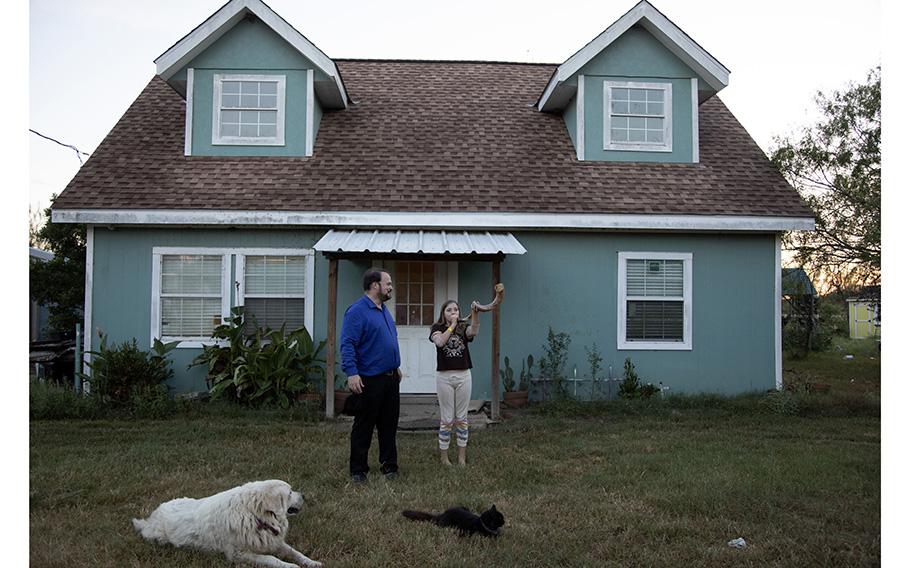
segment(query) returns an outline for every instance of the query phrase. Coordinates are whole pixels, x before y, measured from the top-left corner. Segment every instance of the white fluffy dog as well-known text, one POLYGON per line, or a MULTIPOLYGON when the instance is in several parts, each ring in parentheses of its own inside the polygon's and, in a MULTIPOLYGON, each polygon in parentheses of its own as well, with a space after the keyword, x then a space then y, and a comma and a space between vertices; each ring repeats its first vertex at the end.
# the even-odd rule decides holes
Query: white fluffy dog
POLYGON ((303 505, 303 495, 292 490, 289 484, 280 480, 254 481, 202 499, 180 498, 163 503, 145 520, 133 519, 134 528, 146 539, 164 544, 169 543, 178 547, 185 546, 207 551, 222 552, 230 561, 245 562, 272 568, 321 567, 322 563, 314 561, 284 542, 288 527, 287 515, 297 513, 303 505), (294 563, 284 562, 275 556, 291 559, 294 563))

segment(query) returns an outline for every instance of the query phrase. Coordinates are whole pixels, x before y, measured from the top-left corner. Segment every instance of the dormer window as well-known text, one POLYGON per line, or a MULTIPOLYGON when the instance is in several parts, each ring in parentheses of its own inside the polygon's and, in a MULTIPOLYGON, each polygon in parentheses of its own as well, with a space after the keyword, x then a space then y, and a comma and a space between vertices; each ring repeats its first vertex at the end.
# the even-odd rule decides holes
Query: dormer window
POLYGON ((282 75, 232 75, 214 74, 212 144, 227 145, 272 145, 281 146, 285 144, 284 126, 286 77, 282 75))
POLYGON ((604 81, 604 115, 605 119, 604 138, 604 150, 622 150, 672 152, 672 85, 667 83, 614 82, 604 81))

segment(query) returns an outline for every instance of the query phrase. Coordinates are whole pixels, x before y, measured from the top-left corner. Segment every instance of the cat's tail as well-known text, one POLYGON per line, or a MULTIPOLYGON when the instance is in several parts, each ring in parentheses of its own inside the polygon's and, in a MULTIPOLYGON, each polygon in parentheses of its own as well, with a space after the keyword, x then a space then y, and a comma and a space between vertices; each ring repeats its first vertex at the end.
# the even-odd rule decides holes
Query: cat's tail
POLYGON ((436 515, 425 512, 409 510, 405 510, 401 512, 403 516, 409 519, 417 521, 431 521, 431 522, 436 520, 436 515))

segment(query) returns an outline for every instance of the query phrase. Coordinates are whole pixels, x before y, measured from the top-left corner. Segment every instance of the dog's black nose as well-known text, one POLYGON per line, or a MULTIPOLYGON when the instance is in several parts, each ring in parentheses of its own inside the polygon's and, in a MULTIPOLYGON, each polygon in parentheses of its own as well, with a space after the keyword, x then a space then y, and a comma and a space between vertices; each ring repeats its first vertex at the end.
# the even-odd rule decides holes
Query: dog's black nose
POLYGON ((299 509, 294 507, 290 507, 287 511, 287 512, 289 515, 293 515, 299 513, 299 509))

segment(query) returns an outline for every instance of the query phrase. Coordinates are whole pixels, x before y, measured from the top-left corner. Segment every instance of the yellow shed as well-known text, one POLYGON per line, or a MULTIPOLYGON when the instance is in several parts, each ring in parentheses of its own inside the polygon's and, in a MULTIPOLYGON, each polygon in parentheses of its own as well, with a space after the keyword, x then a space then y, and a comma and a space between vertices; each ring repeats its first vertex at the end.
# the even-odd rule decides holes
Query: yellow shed
POLYGON ((880 337, 881 333, 880 328, 880 300, 875 299, 855 298, 847 299, 850 333, 850 337, 854 339, 859 339, 871 337, 880 337))

